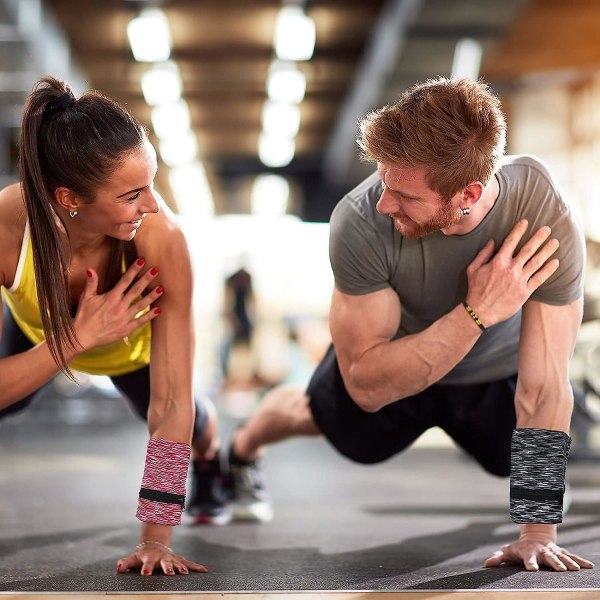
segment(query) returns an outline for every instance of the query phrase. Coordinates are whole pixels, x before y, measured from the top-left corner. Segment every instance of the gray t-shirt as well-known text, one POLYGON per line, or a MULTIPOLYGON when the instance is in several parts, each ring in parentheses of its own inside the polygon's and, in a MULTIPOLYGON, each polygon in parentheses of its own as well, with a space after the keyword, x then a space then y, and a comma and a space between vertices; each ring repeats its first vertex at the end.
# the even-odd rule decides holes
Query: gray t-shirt
MULTIPOLYGON (((499 195, 491 210, 474 230, 464 235, 446 235, 436 232, 418 239, 405 238, 396 230, 391 219, 376 212, 376 204, 382 192, 379 175, 374 173, 343 198, 334 209, 330 223, 330 257, 337 289, 344 293, 354 295, 366 294, 390 287, 398 294, 401 304, 401 323, 395 338, 420 332, 466 299, 468 284, 465 270, 489 239, 494 239, 497 250, 518 220, 527 218, 530 228, 518 248, 541 226, 548 225, 561 244, 554 256, 561 261, 558 270, 532 294, 531 299, 553 305, 565 305, 582 296, 585 247, 582 232, 560 190, 544 163, 532 156, 507 156, 496 175, 499 185, 499 195)), ((447 384, 469 384, 496 380, 517 373, 521 310, 512 317, 488 329, 462 361, 440 381, 447 384)))

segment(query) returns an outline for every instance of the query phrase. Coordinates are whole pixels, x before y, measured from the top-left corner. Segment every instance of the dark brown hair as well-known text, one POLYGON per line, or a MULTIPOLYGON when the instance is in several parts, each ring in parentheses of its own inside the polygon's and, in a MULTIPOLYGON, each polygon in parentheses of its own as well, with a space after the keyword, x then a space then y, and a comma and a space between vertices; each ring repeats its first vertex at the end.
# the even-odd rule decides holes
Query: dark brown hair
POLYGON ((481 181, 485 186, 497 169, 504 152, 506 125, 500 102, 484 82, 475 82, 468 79, 455 79, 437 78, 415 85, 404 92, 396 104, 371 112, 361 122, 358 143, 363 152, 363 158, 370 161, 402 164, 411 167, 424 167, 427 171, 427 182, 430 188, 447 200, 473 181, 481 181))
MULTIPOLYGON (((65 359, 65 345, 78 348, 68 298, 68 285, 67 274, 69 258, 62 243, 56 219, 61 217, 61 211, 56 209, 55 190, 60 187, 66 187, 87 202, 92 203, 98 190, 131 152, 140 147, 146 139, 146 132, 140 123, 115 101, 96 91, 90 91, 77 99, 66 82, 52 77, 43 77, 36 84, 25 105, 19 142, 21 187, 30 226, 37 295, 44 332, 52 357, 63 372, 72 377, 65 359)), ((130 263, 135 257, 134 243, 111 240, 110 261, 105 289, 112 287, 121 275, 123 257, 130 263)))

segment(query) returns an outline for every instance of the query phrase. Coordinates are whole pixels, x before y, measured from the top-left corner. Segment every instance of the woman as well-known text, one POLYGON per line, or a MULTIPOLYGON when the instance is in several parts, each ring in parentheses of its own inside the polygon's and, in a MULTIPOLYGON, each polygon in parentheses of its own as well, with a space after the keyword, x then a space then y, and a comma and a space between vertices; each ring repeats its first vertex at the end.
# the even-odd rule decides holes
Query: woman
POLYGON ((20 141, 20 183, 0 191, 0 283, 4 308, 0 312, 0 418, 27 407, 36 392, 61 371, 73 378, 71 370, 108 375, 142 418, 147 418, 150 435, 137 515, 142 522, 140 543, 132 554, 117 561, 117 572, 135 569, 148 576, 157 568, 168 574, 206 571, 205 567, 175 554, 169 549, 172 527, 180 523, 192 442, 197 476, 190 508, 200 521, 227 521, 226 504, 218 493, 219 467, 215 412, 210 402, 194 402, 192 389, 194 344, 192 297, 193 282, 188 247, 175 218, 152 188, 157 168, 156 154, 142 126, 119 104, 95 91, 76 99, 66 83, 47 76, 37 83, 25 106, 20 141))

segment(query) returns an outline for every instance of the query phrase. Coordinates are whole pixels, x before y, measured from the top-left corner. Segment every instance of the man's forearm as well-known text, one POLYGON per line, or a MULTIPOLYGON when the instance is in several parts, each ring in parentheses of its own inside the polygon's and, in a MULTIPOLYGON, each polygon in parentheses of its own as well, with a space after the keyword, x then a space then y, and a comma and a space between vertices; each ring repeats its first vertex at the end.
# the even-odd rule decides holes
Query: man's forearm
POLYGON ((345 383, 350 394, 357 404, 366 411, 375 412, 384 406, 400 399, 412 396, 438 381, 460 362, 471 349, 483 332, 472 319, 462 305, 459 305, 421 332, 375 346, 363 354, 361 358, 350 367, 345 383))
POLYGON ((531 428, 544 429, 568 433, 573 409, 573 395, 571 386, 568 382, 558 383, 552 381, 546 382, 545 389, 539 390, 524 390, 521 382, 518 383, 515 398, 515 406, 517 418, 517 428, 531 428))

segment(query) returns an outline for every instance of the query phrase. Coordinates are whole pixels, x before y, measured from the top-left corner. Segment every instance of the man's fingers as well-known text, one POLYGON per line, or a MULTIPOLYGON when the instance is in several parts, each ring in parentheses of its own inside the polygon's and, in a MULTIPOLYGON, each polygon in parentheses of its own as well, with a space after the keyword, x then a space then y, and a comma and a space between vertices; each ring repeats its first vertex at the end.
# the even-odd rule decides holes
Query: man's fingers
POLYGON ((482 249, 478 253, 474 259, 469 266, 469 269, 476 270, 491 259, 494 253, 495 245, 494 240, 490 239, 482 249))
POLYGON ((570 557, 568 553, 562 552, 556 554, 560 560, 565 566, 568 570, 575 571, 580 570, 580 566, 574 559, 570 557))
POLYGON ((524 560, 524 563, 526 570, 531 571, 538 571, 539 567, 538 562, 536 557, 533 553, 532 555, 530 555, 528 559, 524 560))
POLYGON ((506 258, 512 259, 516 248, 524 235, 528 227, 528 220, 522 219, 516 223, 512 230, 507 236, 498 251, 497 255, 506 255, 506 258))
POLYGON ((542 563, 556 571, 560 571, 563 572, 567 570, 567 568, 556 554, 552 551, 548 549, 542 549, 542 563))
POLYGON ((534 232, 529 239, 515 255, 515 260, 523 266, 530 258, 534 256, 550 236, 551 232, 551 228, 547 226, 542 226, 534 232))
POLYGON ((527 283, 527 288, 530 294, 541 285, 558 269, 559 265, 559 259, 553 259, 548 262, 532 276, 529 279, 527 283))
POLYGON ((492 567, 499 566, 506 561, 505 555, 502 550, 498 550, 491 555, 484 563, 484 567, 492 567))
POLYGON ((567 555, 581 567, 586 568, 594 568, 594 563, 577 555, 573 553, 568 552, 567 555))
POLYGON ((572 568, 575 564, 577 567, 590 568, 594 568, 594 563, 562 548, 559 547, 556 553, 564 564, 571 570, 578 570, 578 568, 572 568))
POLYGON ((527 277, 531 277, 557 250, 559 247, 559 243, 556 238, 552 238, 545 243, 543 247, 538 250, 523 266, 523 272, 527 277))

